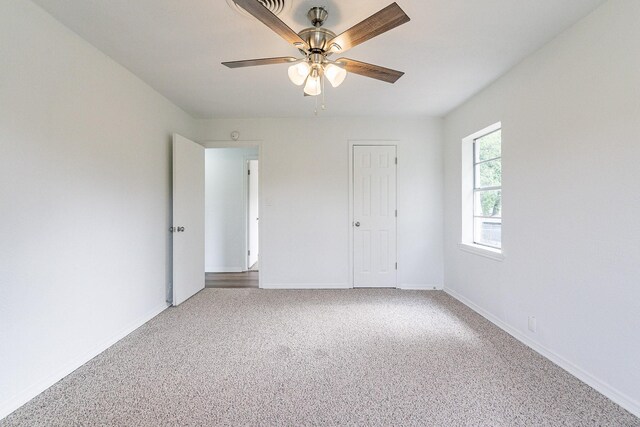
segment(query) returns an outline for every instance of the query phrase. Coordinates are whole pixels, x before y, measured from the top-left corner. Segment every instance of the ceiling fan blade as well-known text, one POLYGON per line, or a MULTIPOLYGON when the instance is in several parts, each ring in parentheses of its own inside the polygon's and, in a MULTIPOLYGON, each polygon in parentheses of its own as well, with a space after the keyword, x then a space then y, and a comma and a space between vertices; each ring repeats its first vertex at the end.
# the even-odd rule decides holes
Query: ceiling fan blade
POLYGON ((231 68, 236 68, 256 66, 265 65, 269 65, 285 63, 291 63, 296 61, 299 59, 292 57, 275 57, 273 58, 266 58, 246 60, 224 62, 221 64, 231 68))
POLYGON ((394 84, 398 79, 404 75, 404 72, 399 71, 379 66, 358 61, 346 58, 341 58, 334 61, 342 66, 348 72, 376 79, 394 84))
POLYGON ((364 20, 332 39, 328 43, 332 52, 343 52, 381 34, 405 23, 411 20, 395 1, 390 5, 364 20))
POLYGON ((279 35, 288 42, 299 48, 308 48, 306 42, 286 24, 257 0, 234 0, 236 4, 243 8, 246 11, 279 35))

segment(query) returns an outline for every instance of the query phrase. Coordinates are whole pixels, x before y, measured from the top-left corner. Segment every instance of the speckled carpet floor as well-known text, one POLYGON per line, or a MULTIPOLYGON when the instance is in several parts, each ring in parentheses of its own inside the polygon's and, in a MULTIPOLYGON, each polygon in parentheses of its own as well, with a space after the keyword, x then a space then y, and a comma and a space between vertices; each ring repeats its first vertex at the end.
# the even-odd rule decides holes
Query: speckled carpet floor
POLYGON ((115 426, 314 425, 535 426, 640 426, 640 420, 525 346, 441 291, 358 290, 320 291, 269 291, 253 289, 206 289, 177 308, 167 310, 3 420, 1 426, 60 426, 111 425, 115 426))

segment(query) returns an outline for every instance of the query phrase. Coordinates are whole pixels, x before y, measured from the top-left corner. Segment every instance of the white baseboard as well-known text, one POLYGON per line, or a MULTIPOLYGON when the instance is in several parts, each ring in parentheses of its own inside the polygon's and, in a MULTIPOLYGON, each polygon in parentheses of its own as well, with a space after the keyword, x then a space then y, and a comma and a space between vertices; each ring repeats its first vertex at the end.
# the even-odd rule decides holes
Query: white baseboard
POLYGON ((295 283, 273 284, 266 283, 264 284, 260 283, 260 288, 265 289, 297 289, 301 290, 306 289, 352 289, 352 285, 347 283, 295 283))
POLYGON ((247 271, 242 267, 215 267, 213 268, 207 268, 206 271, 208 273, 237 273, 247 271))
POLYGON ((534 341, 524 334, 469 300, 455 291, 445 287, 444 291, 451 296, 464 304, 521 342, 548 359, 611 400, 636 416, 640 418, 640 403, 625 394, 620 392, 605 382, 600 380, 576 365, 549 349, 534 341))
POLYGON ((108 339, 103 341, 82 355, 75 358, 66 363, 55 372, 45 378, 29 385, 20 391, 14 396, 8 400, 0 403, 0 420, 4 418, 47 389, 89 361, 123 338, 159 314, 166 309, 169 305, 165 303, 144 314, 108 339))
POLYGON ((442 285, 428 284, 399 284, 396 288, 403 290, 442 290, 442 285))
MULTIPOLYGON (((353 289, 352 284, 346 283, 296 283, 274 284, 270 284, 261 284, 259 288, 266 289, 353 289)), ((424 284, 401 284, 396 288, 403 290, 442 290, 442 285, 424 284)), ((367 288, 371 290, 376 288, 367 288)), ((390 289, 388 288, 379 288, 382 289, 390 289)))

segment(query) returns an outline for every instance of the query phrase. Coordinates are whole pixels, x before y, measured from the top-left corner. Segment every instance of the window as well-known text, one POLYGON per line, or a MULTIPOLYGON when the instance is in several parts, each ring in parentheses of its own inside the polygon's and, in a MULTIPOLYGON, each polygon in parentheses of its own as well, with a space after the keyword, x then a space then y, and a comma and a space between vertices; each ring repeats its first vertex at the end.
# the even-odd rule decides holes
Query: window
POLYGON ((498 249, 501 248, 502 211, 501 188, 501 128, 473 140, 473 183, 473 243, 498 249))
POLYGON ((462 177, 462 224, 460 249, 475 254, 488 257, 499 261, 503 259, 502 242, 502 164, 501 160, 502 136, 502 124, 498 122, 467 137, 462 140, 461 167, 462 177))

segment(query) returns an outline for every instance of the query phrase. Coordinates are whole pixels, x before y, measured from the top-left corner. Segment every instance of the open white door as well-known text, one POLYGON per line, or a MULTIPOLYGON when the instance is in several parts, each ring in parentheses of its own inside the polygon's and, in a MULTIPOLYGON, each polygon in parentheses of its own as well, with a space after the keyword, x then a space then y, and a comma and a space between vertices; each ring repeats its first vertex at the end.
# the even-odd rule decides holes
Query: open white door
POLYGON ((353 146, 353 247, 354 287, 396 287, 396 153, 396 146, 353 146))
POLYGON ((202 146, 174 133, 173 138, 173 282, 173 305, 177 306, 205 287, 204 227, 205 197, 205 150, 202 146))

